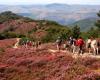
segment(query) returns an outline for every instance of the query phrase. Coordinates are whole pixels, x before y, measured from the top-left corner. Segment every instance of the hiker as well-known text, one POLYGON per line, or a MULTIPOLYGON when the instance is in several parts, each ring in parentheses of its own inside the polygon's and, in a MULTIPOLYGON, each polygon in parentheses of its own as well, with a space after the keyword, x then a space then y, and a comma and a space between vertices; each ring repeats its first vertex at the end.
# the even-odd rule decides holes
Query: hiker
POLYGON ((28 48, 29 40, 27 39, 25 43, 25 47, 28 48))
POLYGON ((73 45, 73 37, 70 37, 69 40, 69 44, 72 45, 73 45))
POLYGON ((41 50, 41 41, 38 41, 38 46, 41 50))
POLYGON ((22 42, 21 40, 22 43, 21 43, 23 46, 23 48, 28 48, 28 44, 29 40, 26 38, 22 38, 22 42))
POLYGON ((35 50, 38 50, 36 49, 41 48, 41 41, 36 41, 35 44, 35 50))
POLYGON ((91 39, 90 36, 86 42, 86 49, 88 49, 89 54, 91 51, 91 39))
POLYGON ((72 47, 72 51, 74 54, 77 50, 76 40, 77 41, 74 37, 72 47))
POLYGON ((64 40, 63 43, 63 49, 65 50, 66 49, 67 41, 64 40))
POLYGON ((77 40, 78 51, 79 55, 80 53, 83 54, 83 49, 84 41, 82 37, 78 37, 80 38, 77 40))
POLYGON ((75 47, 73 51, 73 53, 79 53, 78 41, 78 39, 76 39, 75 42, 75 47))
POLYGON ((62 41, 61 37, 58 37, 56 41, 57 46, 57 50, 59 50, 60 51, 62 43, 62 41))
POLYGON ((72 37, 69 38, 69 43, 70 51, 73 52, 74 42, 74 38, 72 37))
POLYGON ((32 46, 32 41, 28 41, 27 44, 27 46, 32 48, 33 44, 32 46))
POLYGON ((66 40, 66 50, 69 51, 70 51, 70 47, 69 42, 70 41, 66 40))
POLYGON ((35 47, 35 41, 32 41, 32 46, 35 47))
POLYGON ((92 37, 91 46, 92 50, 93 48, 93 53, 94 55, 98 54, 98 43, 96 39, 92 37))
POLYGON ((26 47, 26 41, 22 40, 22 44, 25 49, 26 47))
POLYGON ((17 41, 14 46, 13 48, 18 48, 20 40, 20 38, 16 38, 16 42, 17 41))

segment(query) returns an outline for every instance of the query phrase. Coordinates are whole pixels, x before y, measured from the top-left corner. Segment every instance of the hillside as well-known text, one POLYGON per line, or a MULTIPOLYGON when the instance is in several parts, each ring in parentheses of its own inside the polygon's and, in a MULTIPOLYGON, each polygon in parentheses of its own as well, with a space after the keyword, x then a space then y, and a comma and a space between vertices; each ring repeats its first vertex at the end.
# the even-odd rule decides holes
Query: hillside
POLYGON ((10 32, 18 34, 23 34, 23 35, 34 28, 36 25, 36 21, 35 23, 32 19, 18 15, 9 11, 7 11, 0 14, 0 30, 1 34, 3 32, 10 32))
POLYGON ((80 26, 81 31, 86 31, 90 29, 91 27, 95 27, 95 23, 97 19, 98 18, 89 18, 81 20, 80 20, 70 25, 71 27, 72 25, 72 27, 76 25, 80 26))
POLYGON ((47 42, 50 41, 54 41, 57 37, 62 35, 65 36, 70 34, 69 31, 70 33, 70 29, 67 27, 61 25, 56 22, 52 21, 42 20, 33 20, 27 17, 24 17, 16 14, 9 11, 7 11, 0 14, 1 17, 0 18, 1 25, 0 23, 0 31, 1 35, 0 33, 1 38, 0 36, 1 40, 3 38, 8 38, 23 37, 30 37, 32 39, 39 39, 47 42), (49 37, 50 36, 52 37, 49 37))
POLYGON ((48 49, 51 49, 56 50, 56 45, 52 43, 46 44, 41 44, 42 48, 40 48, 37 50, 36 51, 34 47, 32 48, 26 48, 22 46, 18 46, 20 47, 16 49, 12 48, 12 42, 17 41, 13 39, 8 39, 4 40, 0 40, 0 47, 3 42, 5 46, 6 45, 7 48, 2 49, 0 48, 0 80, 100 80, 100 58, 93 58, 88 56, 86 57, 82 57, 81 55, 76 58, 72 57, 72 54, 68 52, 52 52, 48 49), (7 45, 10 43, 11 43, 11 45, 7 45))

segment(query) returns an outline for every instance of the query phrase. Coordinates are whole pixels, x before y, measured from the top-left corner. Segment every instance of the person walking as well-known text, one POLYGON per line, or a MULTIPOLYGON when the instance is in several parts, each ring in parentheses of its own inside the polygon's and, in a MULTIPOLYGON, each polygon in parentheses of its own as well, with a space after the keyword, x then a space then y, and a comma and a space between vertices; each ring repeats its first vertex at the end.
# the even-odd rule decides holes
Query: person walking
POLYGON ((57 46, 57 50, 60 51, 62 43, 62 41, 61 37, 58 37, 56 41, 57 46))
POLYGON ((77 39, 78 51, 79 55, 80 53, 83 54, 83 49, 84 41, 82 37, 79 37, 78 41, 77 39))
POLYGON ((18 48, 19 47, 19 43, 21 39, 22 38, 16 38, 16 42, 17 41, 13 47, 14 48, 18 48))

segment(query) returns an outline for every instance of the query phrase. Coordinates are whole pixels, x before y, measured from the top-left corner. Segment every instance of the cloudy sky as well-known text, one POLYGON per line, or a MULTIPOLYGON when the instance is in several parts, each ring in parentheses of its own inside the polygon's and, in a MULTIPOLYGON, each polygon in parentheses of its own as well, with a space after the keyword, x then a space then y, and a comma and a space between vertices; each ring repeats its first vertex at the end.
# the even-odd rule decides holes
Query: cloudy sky
POLYGON ((0 4, 7 4, 11 5, 20 4, 45 4, 54 3, 58 3, 71 4, 83 4, 96 5, 100 5, 100 0, 0 0, 0 4))

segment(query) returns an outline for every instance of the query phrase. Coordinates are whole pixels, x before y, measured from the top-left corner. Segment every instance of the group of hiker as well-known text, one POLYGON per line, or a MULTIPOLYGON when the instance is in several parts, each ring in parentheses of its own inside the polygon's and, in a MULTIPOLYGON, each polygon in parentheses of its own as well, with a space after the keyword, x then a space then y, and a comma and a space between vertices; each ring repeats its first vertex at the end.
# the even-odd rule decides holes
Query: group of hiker
POLYGON ((94 55, 98 55, 99 53, 99 48, 100 44, 98 40, 97 40, 93 37, 88 38, 86 41, 81 37, 77 38, 77 39, 73 37, 70 37, 66 40, 62 40, 61 37, 58 37, 57 41, 56 39, 57 49, 58 50, 60 51, 62 48, 63 45, 63 48, 67 50, 67 51, 71 51, 73 53, 83 54, 86 50, 88 53, 93 53, 94 55))
MULTIPOLYGON (((99 50, 100 44, 99 40, 95 39, 97 38, 91 37, 86 40, 86 41, 81 37, 77 38, 77 39, 73 37, 70 37, 66 40, 64 40, 60 37, 58 37, 56 41, 57 49, 59 52, 62 48, 67 50, 68 51, 72 52, 73 53, 83 54, 84 52, 93 53, 94 55, 98 55, 99 54, 99 50)), ((18 48, 20 44, 21 45, 23 46, 21 47, 28 48, 33 48, 33 47, 37 50, 39 48, 41 48, 41 41, 37 40, 38 41, 33 41, 26 39, 28 40, 22 40, 21 38, 17 38, 17 42, 15 44, 13 48, 18 48)))
POLYGON ((17 41, 13 47, 14 48, 18 48, 20 44, 21 45, 23 46, 21 47, 27 48, 31 48, 35 47, 35 49, 36 49, 40 48, 41 42, 39 40, 35 41, 30 40, 28 39, 24 40, 20 38, 17 38, 16 41, 17 41))

